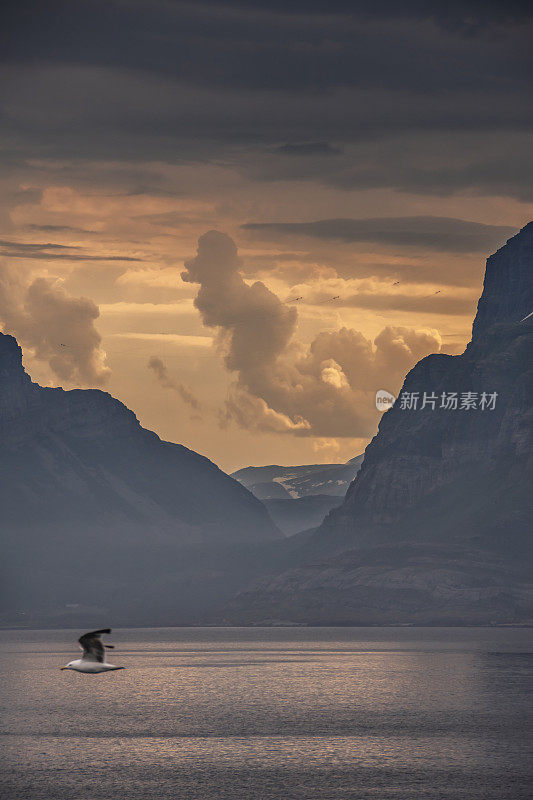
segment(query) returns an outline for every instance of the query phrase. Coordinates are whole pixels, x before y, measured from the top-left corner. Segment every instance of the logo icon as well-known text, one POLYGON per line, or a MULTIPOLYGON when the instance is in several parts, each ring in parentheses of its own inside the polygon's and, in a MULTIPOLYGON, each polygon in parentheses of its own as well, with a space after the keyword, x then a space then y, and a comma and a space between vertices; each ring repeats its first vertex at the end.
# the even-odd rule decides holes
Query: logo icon
POLYGON ((377 410, 382 413, 390 409, 394 404, 396 400, 395 396, 387 391, 382 389, 381 389, 376 392, 375 402, 377 410))

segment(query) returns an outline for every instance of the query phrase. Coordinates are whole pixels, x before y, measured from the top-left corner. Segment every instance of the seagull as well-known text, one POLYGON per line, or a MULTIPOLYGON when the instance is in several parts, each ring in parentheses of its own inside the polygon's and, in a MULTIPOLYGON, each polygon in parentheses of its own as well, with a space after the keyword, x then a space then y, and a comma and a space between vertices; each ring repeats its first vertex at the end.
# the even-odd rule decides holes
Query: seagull
POLYGON ((110 634, 112 630, 108 628, 85 633, 78 640, 83 652, 81 659, 74 660, 59 669, 64 670, 69 670, 92 674, 124 669, 122 666, 117 666, 107 663, 105 650, 106 648, 113 649, 112 645, 103 645, 101 638, 101 634, 110 634))

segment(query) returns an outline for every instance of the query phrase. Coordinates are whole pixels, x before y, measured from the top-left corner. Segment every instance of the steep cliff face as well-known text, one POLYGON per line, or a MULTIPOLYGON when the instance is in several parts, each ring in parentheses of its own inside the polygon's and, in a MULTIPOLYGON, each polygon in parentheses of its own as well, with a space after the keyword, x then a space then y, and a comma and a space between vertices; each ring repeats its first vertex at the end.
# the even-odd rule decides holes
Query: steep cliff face
MULTIPOLYGON (((473 337, 464 354, 459 356, 431 355, 419 362, 407 376, 395 406, 383 416, 377 435, 367 449, 361 472, 348 491, 344 505, 324 522, 324 529, 344 526, 356 536, 365 538, 373 524, 388 526, 432 492, 455 481, 467 481, 493 471, 498 472, 500 481, 522 482, 520 476, 531 469, 533 376, 532 369, 532 321, 520 322, 533 307, 533 224, 529 224, 488 260, 483 292, 473 326, 473 337), (456 394, 458 405, 450 398, 451 392, 456 394), (467 393, 471 393, 472 403, 468 402, 467 393)), ((379 536, 389 538, 388 530, 381 530, 379 536)))
POLYGON ((480 339, 472 343, 461 357, 433 355, 418 363, 405 380, 399 401, 382 419, 378 434, 367 449, 361 473, 350 487, 343 505, 325 520, 322 530, 342 529, 357 542, 381 540, 386 541, 395 536, 390 527, 431 493, 455 482, 480 482, 482 474, 497 473, 501 484, 521 482, 520 476, 531 468, 531 408, 532 377, 528 364, 531 355, 532 335, 527 326, 496 324, 480 339), (417 397, 417 408, 402 408, 402 396, 409 403, 412 396, 417 397), (464 399, 469 393, 475 405, 468 408, 464 399), (457 407, 448 398, 453 391, 457 396, 457 407), (423 408, 424 394, 434 399, 423 408))
MULTIPOLYGON (((153 609, 158 580, 167 574, 179 586, 186 548, 190 563, 199 567, 203 558, 221 547, 258 544, 281 537, 262 504, 242 486, 205 458, 181 446, 161 441, 155 434, 142 428, 132 412, 108 394, 95 390, 72 390, 43 388, 33 383, 22 368, 21 351, 14 338, 0 333, 0 528, 4 540, 5 605, 10 608, 35 607, 35 603, 61 604, 80 596, 85 604, 108 601, 114 585, 123 587, 129 596, 151 586, 153 609)), ((170 590, 165 597, 166 608, 173 607, 170 590)), ((200 579, 195 590, 200 600, 203 591, 200 579)))
POLYGON ((531 497, 533 426, 533 319, 521 321, 533 308, 533 224, 529 225, 488 260, 484 288, 473 329, 473 339, 462 356, 432 355, 420 361, 406 377, 398 402, 383 416, 376 436, 367 448, 361 470, 350 487, 343 504, 330 512, 315 535, 303 544, 295 559, 296 569, 263 581, 243 597, 248 614, 263 613, 300 619, 358 621, 483 621, 533 618, 533 588, 525 566, 533 553, 531 542, 531 497))
POLYGON ((532 277, 533 263, 533 222, 531 222, 487 260, 483 291, 479 301, 475 320, 473 326, 472 339, 474 343, 496 323, 506 323, 515 324, 533 311, 533 282, 532 277))

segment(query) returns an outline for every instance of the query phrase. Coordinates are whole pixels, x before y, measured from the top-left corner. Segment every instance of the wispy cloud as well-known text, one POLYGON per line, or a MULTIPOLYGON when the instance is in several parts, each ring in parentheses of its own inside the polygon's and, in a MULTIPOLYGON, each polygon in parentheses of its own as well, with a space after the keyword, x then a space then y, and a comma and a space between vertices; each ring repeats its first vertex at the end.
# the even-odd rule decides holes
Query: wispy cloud
POLYGON ((145 261, 142 258, 118 255, 101 255, 77 252, 76 253, 64 252, 74 250, 79 251, 84 249, 78 246, 53 243, 30 243, 0 240, 0 255, 9 258, 18 258, 42 260, 62 260, 74 262, 82 261, 103 261, 140 262, 145 261))
POLYGON ((455 218, 429 216, 395 217, 353 219, 347 218, 328 219, 306 222, 252 222, 244 224, 243 228, 268 238, 275 236, 303 236, 327 240, 337 240, 345 242, 362 242, 437 250, 441 252, 488 252, 504 244, 506 239, 514 235, 518 229, 508 226, 489 225, 455 218))
POLYGON ((170 389, 178 393, 182 400, 194 410, 201 411, 201 404, 199 400, 194 394, 191 389, 171 376, 170 375, 166 366, 162 359, 156 356, 151 356, 148 362, 148 368, 152 370, 161 386, 164 388, 170 389))

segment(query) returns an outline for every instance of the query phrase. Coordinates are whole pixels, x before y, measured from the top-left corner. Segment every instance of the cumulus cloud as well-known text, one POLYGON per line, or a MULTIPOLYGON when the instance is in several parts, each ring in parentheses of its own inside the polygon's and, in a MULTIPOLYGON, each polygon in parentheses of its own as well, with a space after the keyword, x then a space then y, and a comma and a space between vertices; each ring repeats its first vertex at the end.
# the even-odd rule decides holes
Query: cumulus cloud
POLYGON ((246 284, 240 273, 241 263, 235 244, 229 236, 215 231, 210 231, 199 239, 197 256, 186 263, 182 278, 185 282, 199 283, 201 287, 194 302, 195 307, 200 311, 204 324, 209 327, 219 327, 221 332, 219 343, 225 351, 226 366, 233 371, 245 371, 252 381, 255 371, 262 372, 265 366, 273 364, 287 346, 295 329, 297 314, 296 309, 287 306, 261 282, 257 281, 251 285, 246 284))
POLYGON ((199 400, 187 386, 177 381, 169 375, 168 370, 162 359, 156 356, 151 356, 148 362, 148 368, 151 369, 162 387, 176 391, 185 403, 196 411, 201 411, 201 405, 199 400))
POLYGON ((111 372, 105 364, 105 353, 101 345, 101 337, 95 327, 95 321, 99 316, 99 307, 89 298, 70 296, 57 281, 42 277, 27 281, 16 268, 0 263, 0 321, 5 331, 14 335, 24 347, 31 348, 37 358, 46 362, 60 381, 85 386, 100 386, 106 382, 111 372))
POLYGON ((195 302, 206 326, 218 328, 218 344, 227 368, 235 376, 222 416, 223 423, 234 422, 243 428, 325 437, 364 437, 372 434, 377 416, 374 400, 375 391, 385 385, 391 391, 397 390, 406 371, 421 357, 441 349, 440 336, 436 331, 387 326, 372 342, 356 330, 344 328, 337 331, 320 333, 307 349, 293 339, 297 320, 297 309, 284 304, 260 281, 248 286, 241 274, 241 264, 234 241, 224 234, 212 230, 199 239, 197 256, 185 263, 184 281, 201 284, 195 302))
POLYGON ((235 385, 220 415, 221 426, 225 428, 230 421, 235 422, 244 429, 281 433, 293 433, 311 430, 311 425, 308 421, 296 413, 293 418, 270 407, 263 398, 254 396, 235 385))
POLYGON ((321 377, 322 381, 338 389, 350 386, 349 383, 340 365, 333 359, 329 359, 322 362, 321 377))

